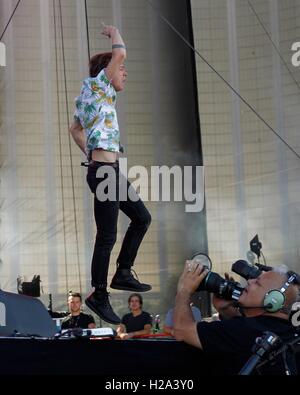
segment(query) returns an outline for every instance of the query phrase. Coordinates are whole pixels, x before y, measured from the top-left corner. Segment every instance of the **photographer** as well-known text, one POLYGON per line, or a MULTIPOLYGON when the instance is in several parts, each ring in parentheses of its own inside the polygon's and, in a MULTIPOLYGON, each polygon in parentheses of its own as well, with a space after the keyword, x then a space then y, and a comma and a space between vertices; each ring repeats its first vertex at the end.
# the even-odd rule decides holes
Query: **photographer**
MULTIPOLYGON (((280 290, 287 281, 287 273, 272 271, 264 272, 254 279, 249 280, 239 299, 238 306, 231 301, 221 299, 215 296, 213 302, 215 307, 224 319, 220 321, 195 323, 189 305, 190 297, 198 288, 209 272, 202 265, 196 262, 187 261, 183 272, 178 283, 174 315, 175 338, 203 350, 209 359, 214 359, 214 374, 237 374, 252 354, 252 348, 255 343, 256 338, 262 336, 264 331, 271 331, 275 333, 283 340, 292 338, 296 330, 288 320, 290 311, 293 304, 297 299, 299 289, 297 285, 289 284, 284 291, 284 302, 282 307, 271 313, 265 302, 269 291, 274 290, 280 290)), ((262 374, 284 374, 284 363, 281 357, 278 357, 272 366, 267 365, 262 374)), ((297 373, 293 355, 288 355, 288 362, 293 374, 297 373)))

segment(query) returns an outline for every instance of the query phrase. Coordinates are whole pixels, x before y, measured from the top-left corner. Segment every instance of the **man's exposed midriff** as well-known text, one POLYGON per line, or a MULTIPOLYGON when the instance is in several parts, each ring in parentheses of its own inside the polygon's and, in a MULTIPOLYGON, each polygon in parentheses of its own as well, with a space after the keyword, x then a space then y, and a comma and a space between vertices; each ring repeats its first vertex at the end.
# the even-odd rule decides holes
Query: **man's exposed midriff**
POLYGON ((92 160, 100 162, 111 162, 109 163, 116 162, 118 159, 119 154, 118 152, 114 152, 108 151, 101 149, 96 149, 92 151, 92 160))

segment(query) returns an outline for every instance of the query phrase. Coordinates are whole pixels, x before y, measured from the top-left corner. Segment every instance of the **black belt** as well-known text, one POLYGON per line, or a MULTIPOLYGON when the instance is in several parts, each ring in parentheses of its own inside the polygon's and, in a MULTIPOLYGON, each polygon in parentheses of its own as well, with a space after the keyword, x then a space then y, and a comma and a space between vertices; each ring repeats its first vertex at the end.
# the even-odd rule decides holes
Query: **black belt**
POLYGON ((81 162, 81 166, 90 167, 88 166, 94 167, 106 165, 109 166, 116 168, 120 167, 119 166, 119 161, 113 162, 101 162, 92 160, 89 162, 81 162))

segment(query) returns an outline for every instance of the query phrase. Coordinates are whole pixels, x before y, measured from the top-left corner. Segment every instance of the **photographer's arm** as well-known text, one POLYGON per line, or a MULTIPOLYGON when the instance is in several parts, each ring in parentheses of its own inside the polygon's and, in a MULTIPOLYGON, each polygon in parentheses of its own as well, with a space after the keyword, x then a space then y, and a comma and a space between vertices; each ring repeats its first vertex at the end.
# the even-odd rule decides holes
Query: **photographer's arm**
POLYGON ((197 324, 194 319, 189 305, 190 297, 190 293, 185 292, 181 292, 177 293, 175 304, 174 315, 174 335, 177 340, 181 340, 189 344, 198 348, 203 349, 197 332, 197 324))
POLYGON ((201 349, 202 347, 197 330, 197 324, 194 319, 190 305, 190 300, 191 296, 197 289, 203 279, 207 274, 207 270, 203 270, 203 266, 198 264, 194 264, 189 261, 187 261, 183 272, 178 282, 177 293, 175 301, 174 316, 174 335, 177 340, 182 340, 187 343, 201 349))

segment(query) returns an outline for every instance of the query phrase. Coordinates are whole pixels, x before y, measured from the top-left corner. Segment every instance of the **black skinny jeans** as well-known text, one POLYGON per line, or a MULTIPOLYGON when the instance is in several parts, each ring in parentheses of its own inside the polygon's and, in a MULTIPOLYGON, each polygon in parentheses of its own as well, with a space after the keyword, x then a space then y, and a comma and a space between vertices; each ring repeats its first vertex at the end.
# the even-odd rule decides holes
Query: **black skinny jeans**
POLYGON ((136 194, 138 201, 133 201, 128 198, 128 190, 129 186, 133 190, 128 180, 124 180, 127 184, 127 201, 119 201, 119 166, 118 162, 110 163, 93 161, 88 167, 87 182, 94 196, 94 214, 97 230, 91 269, 92 281, 92 287, 106 287, 108 274, 109 262, 112 249, 116 241, 117 235, 117 226, 119 209, 123 212, 130 218, 131 222, 125 235, 117 261, 120 268, 130 268, 134 263, 139 247, 146 232, 151 222, 151 216, 141 199, 136 194), (103 180, 110 182, 109 186, 116 186, 116 197, 115 201, 110 200, 102 201, 98 200, 96 193, 98 184, 103 180), (105 165, 110 167, 115 173, 115 180, 107 175, 98 179, 96 175, 98 168, 105 165))

